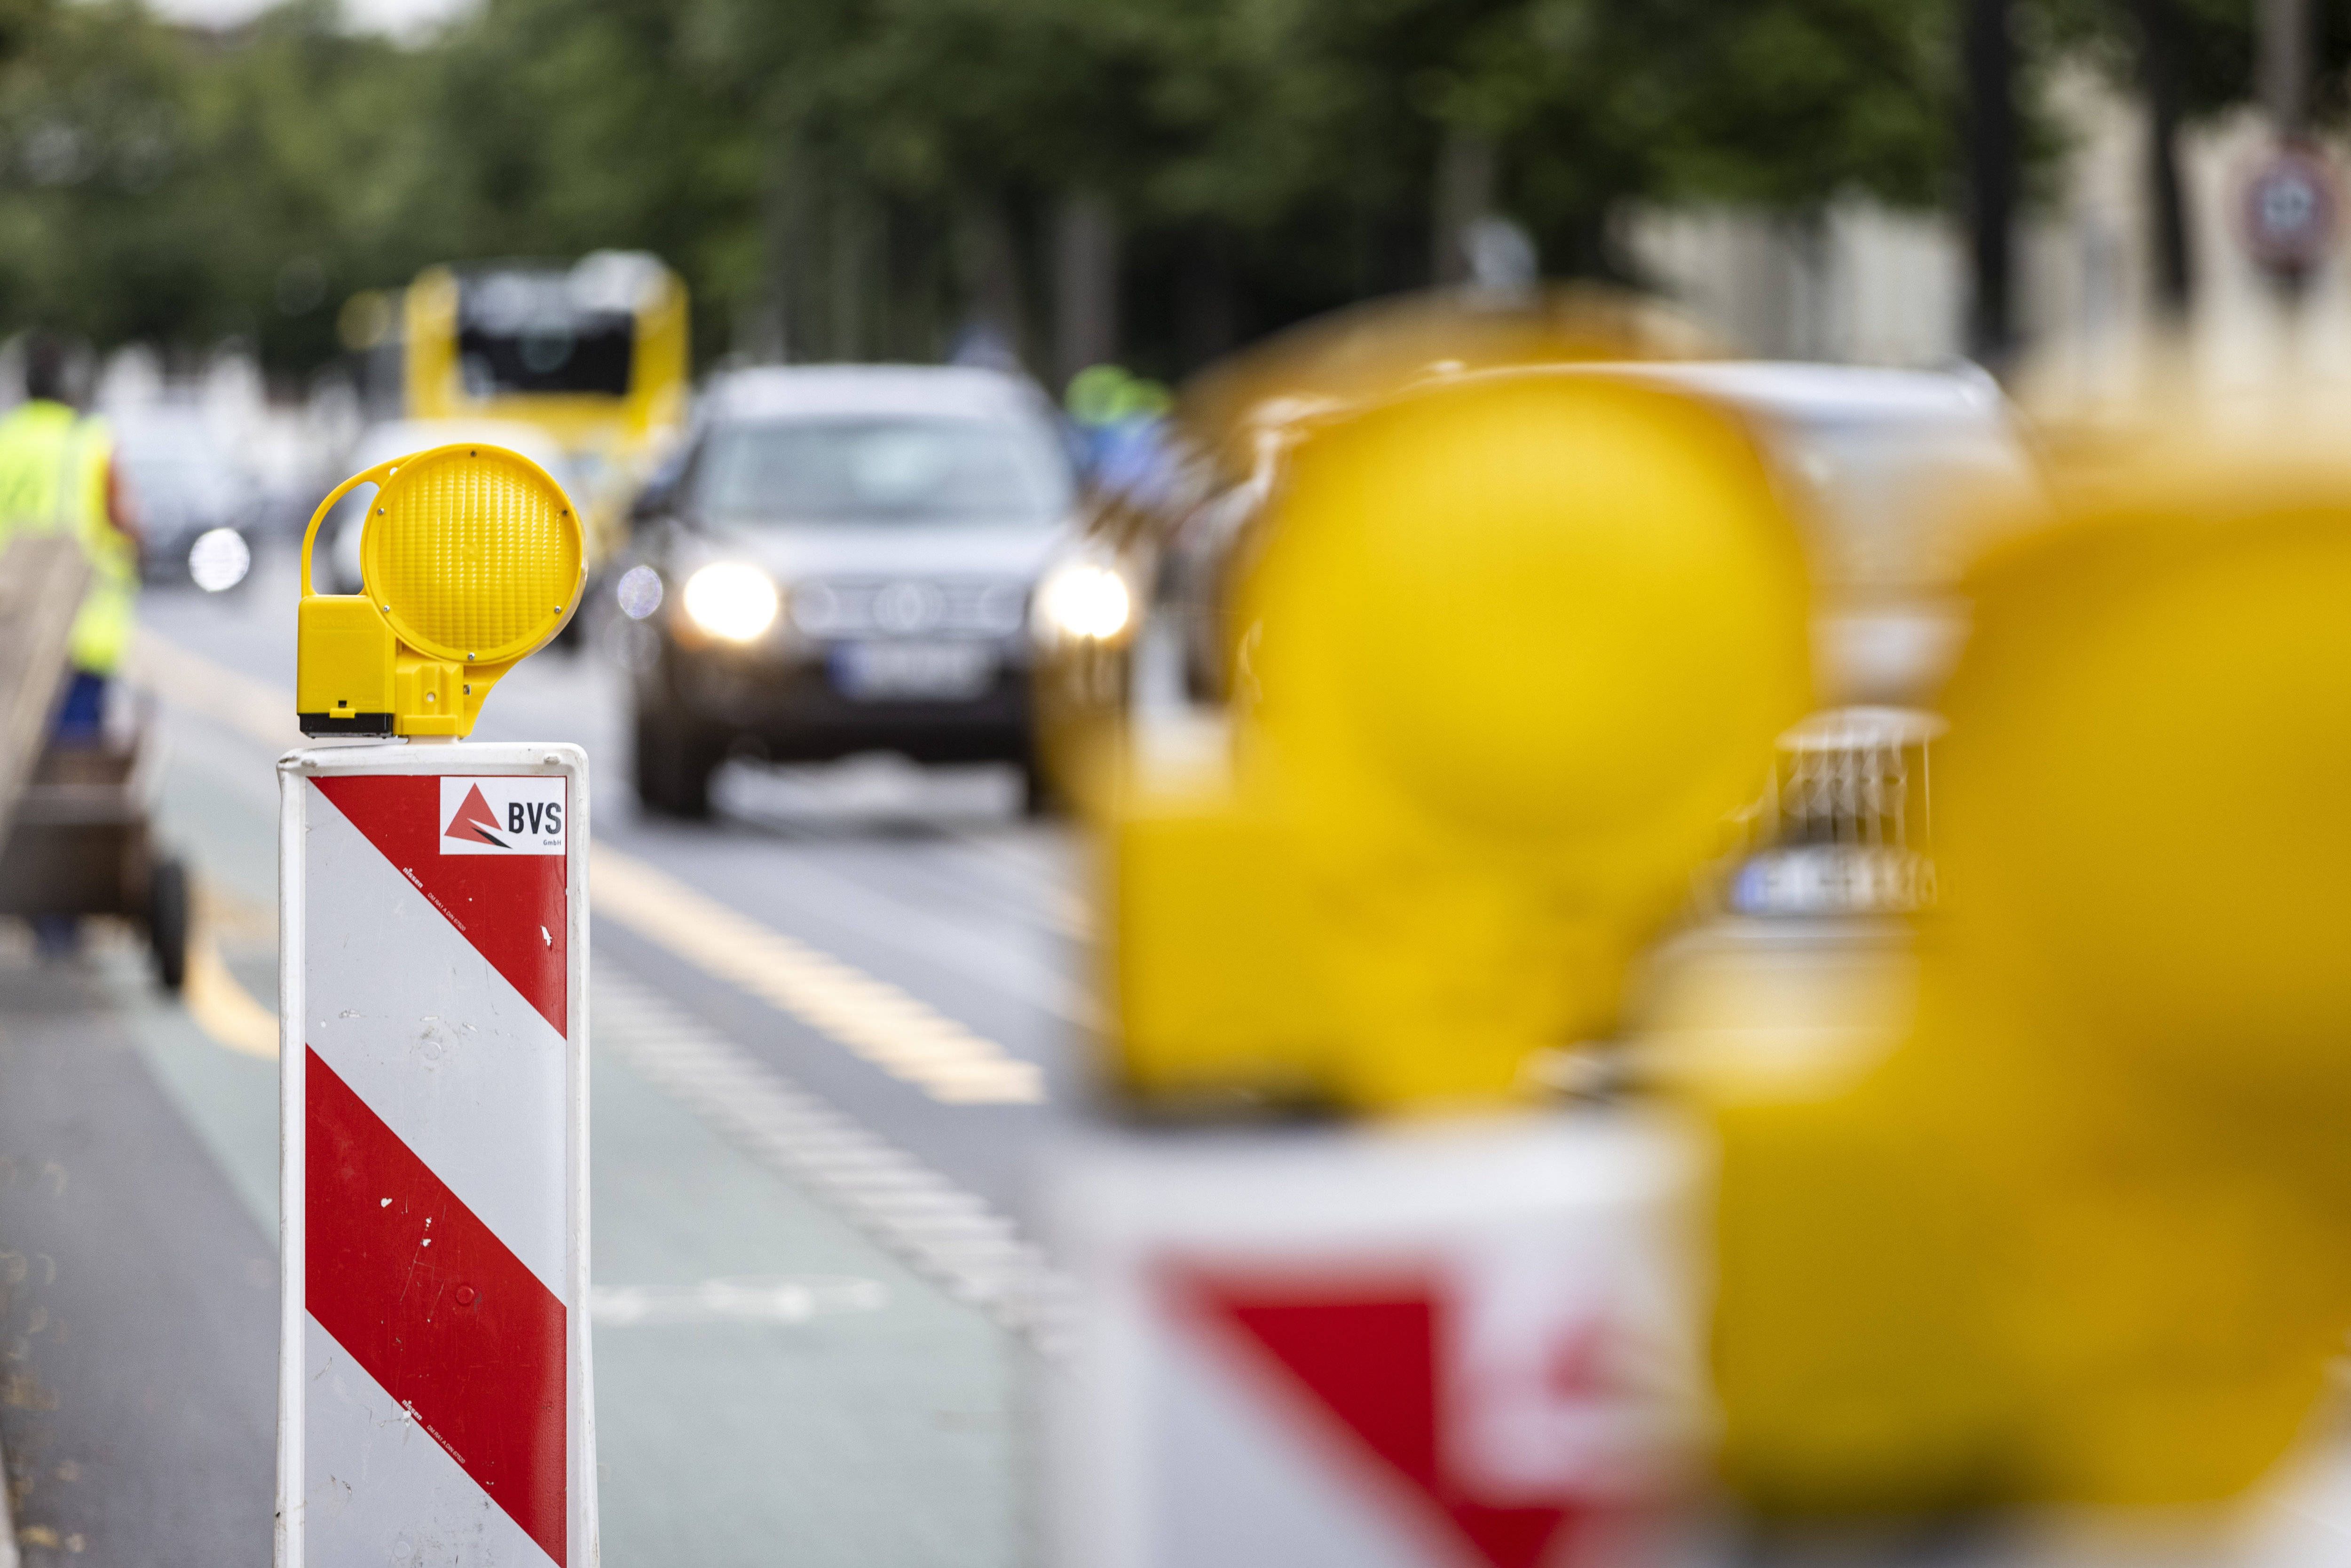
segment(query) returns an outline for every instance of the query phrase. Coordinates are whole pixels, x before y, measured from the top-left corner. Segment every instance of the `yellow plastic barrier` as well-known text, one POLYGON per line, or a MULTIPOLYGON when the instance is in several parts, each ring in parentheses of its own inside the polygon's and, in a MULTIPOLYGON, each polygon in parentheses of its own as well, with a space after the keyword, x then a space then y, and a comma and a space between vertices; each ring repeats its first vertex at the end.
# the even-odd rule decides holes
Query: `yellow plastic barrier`
POLYGON ((1219 793, 1128 800, 1111 821, 1116 1074, 1131 1092, 1161 1100, 1237 1092, 1384 1111, 1494 1103, 1521 1092, 1527 1056, 1611 1030, 1628 958, 1688 896, 1692 873, 1723 845, 1727 818, 1760 789, 1776 736, 1805 711, 1808 698, 1807 592, 1799 545, 1756 450, 1736 423, 1687 396, 1572 371, 1499 371, 1444 381, 1337 418, 1306 437, 1287 467, 1259 553, 1238 591, 1232 787, 1219 793))
POLYGON ((1948 693, 1949 737, 1938 752, 1938 842, 1946 913, 1923 928, 1917 1020, 1893 1052, 1843 1086, 1726 1085, 1712 1110, 1722 1139, 1716 1360, 1729 1480, 1755 1507, 1785 1514, 1920 1511, 1992 1505, 2188 1503, 2231 1496, 2266 1473, 2307 1429, 2351 1322, 2351 477, 2244 461, 2144 475, 1979 574, 1974 638, 1948 693))

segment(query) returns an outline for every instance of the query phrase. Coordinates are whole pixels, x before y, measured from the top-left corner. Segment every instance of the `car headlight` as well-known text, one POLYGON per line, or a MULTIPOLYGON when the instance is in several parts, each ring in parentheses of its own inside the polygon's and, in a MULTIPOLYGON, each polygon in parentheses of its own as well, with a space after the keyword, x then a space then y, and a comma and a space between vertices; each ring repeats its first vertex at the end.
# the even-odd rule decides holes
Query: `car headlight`
POLYGON ((251 549, 243 536, 231 527, 215 527, 200 534, 190 547, 187 562, 192 582, 205 592, 216 594, 234 587, 244 580, 251 568, 251 549))
POLYGON ((772 578, 758 568, 737 562, 719 562, 700 569, 687 580, 681 598, 686 616, 699 628, 714 637, 746 644, 761 636, 777 620, 781 605, 780 592, 772 578))
POLYGON ((1106 641, 1127 628, 1134 612, 1132 595, 1123 577, 1113 570, 1096 565, 1070 564, 1054 570, 1040 588, 1037 603, 1040 616, 1048 627, 1065 635, 1083 640, 1106 641))

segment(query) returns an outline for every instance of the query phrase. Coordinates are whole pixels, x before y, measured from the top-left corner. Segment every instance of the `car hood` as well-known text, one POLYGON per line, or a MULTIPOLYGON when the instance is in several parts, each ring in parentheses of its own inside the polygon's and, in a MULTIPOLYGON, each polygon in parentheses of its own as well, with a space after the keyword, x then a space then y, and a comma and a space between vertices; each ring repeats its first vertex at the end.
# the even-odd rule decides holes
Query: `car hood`
POLYGON ((798 579, 889 577, 977 577, 1034 579, 1067 536, 1063 528, 892 525, 816 525, 715 529, 701 535, 699 554, 707 559, 734 559, 758 563, 786 582, 798 579))

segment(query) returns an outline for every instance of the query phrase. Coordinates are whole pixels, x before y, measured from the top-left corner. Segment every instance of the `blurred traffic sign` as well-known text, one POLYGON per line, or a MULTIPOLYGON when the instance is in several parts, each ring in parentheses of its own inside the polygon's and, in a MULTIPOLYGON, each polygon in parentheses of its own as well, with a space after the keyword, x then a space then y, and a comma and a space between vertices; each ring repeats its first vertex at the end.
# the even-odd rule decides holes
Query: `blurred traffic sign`
POLYGON ((587 1312, 584 755, 574 747, 506 744, 456 747, 387 746, 293 752, 281 762, 283 1269, 278 1564, 436 1562, 580 1568, 597 1561, 587 1312))
POLYGON ((2247 246, 2258 265, 2280 276, 2298 279, 2324 261, 2333 249, 2338 221, 2339 195, 2332 171, 2317 152, 2307 146, 2289 143, 2273 150, 2246 182, 2241 217, 2247 246))

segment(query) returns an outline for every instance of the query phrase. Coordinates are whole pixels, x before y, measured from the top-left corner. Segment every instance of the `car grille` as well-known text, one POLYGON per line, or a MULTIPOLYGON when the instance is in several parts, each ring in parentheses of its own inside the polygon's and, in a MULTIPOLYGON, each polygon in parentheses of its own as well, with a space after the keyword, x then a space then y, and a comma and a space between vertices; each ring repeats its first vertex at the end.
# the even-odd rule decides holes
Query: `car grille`
POLYGON ((1029 587, 1025 580, 1000 579, 829 579, 794 582, 788 597, 792 625, 804 635, 816 638, 873 637, 1003 637, 1019 632, 1025 622, 1029 587))

